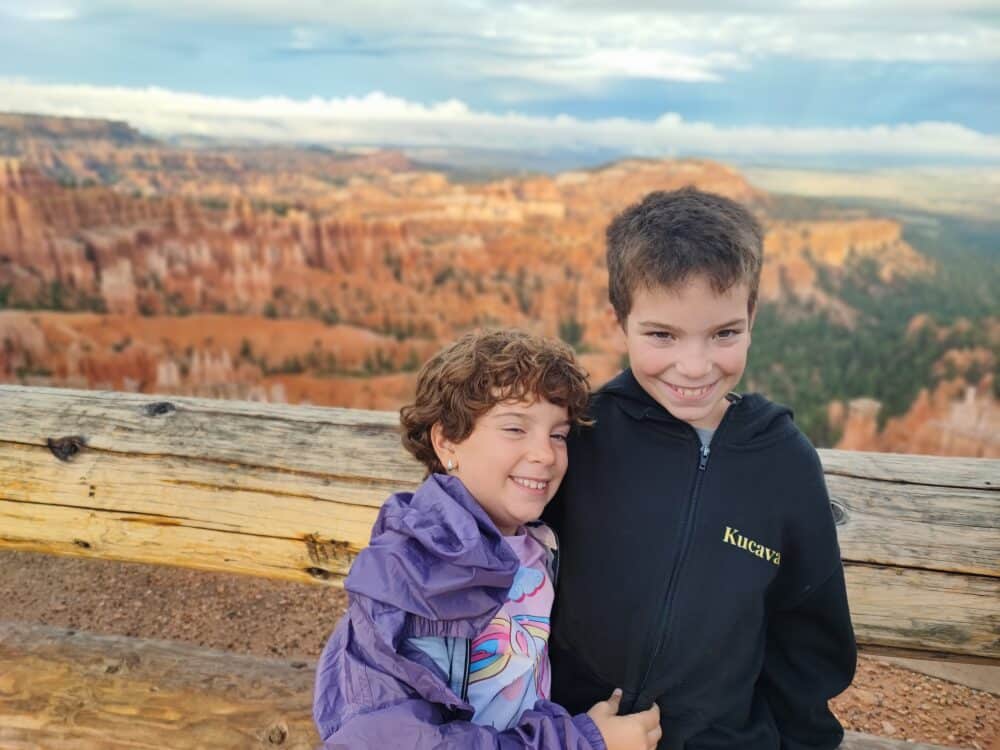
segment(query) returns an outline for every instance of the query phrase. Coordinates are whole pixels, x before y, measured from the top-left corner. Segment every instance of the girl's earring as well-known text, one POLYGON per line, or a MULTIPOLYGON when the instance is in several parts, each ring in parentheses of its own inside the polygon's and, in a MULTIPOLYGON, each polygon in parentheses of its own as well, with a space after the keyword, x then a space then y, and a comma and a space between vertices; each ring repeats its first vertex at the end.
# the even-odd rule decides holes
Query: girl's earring
POLYGON ((451 459, 449 459, 446 466, 447 471, 451 472, 452 471, 456 468, 456 466, 455 462, 451 459))

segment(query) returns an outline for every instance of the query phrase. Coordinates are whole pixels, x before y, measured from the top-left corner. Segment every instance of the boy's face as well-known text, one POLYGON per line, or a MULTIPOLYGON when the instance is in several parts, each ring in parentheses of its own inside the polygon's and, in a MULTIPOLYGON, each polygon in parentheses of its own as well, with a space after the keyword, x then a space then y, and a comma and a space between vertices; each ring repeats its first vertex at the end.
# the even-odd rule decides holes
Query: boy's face
POLYGON ((442 440, 437 452, 444 465, 451 459, 458 465, 450 474, 459 478, 504 535, 514 534, 521 525, 539 518, 561 483, 568 464, 566 439, 570 430, 567 409, 542 399, 531 401, 507 401, 499 403, 478 418, 470 435, 459 443, 442 440))
POLYGON ((637 290, 624 329, 628 354, 633 373, 644 390, 674 416, 696 427, 715 429, 729 405, 725 397, 739 382, 746 366, 752 320, 748 310, 749 290, 746 284, 737 284, 721 295, 715 292, 706 277, 696 276, 675 289, 658 288, 637 290))

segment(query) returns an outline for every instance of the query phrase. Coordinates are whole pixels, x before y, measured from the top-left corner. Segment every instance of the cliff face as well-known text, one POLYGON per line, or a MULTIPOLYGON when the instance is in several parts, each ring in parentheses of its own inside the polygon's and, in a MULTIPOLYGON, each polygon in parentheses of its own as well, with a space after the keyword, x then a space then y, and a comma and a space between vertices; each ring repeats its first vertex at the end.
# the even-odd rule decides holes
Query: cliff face
POLYGON ((775 302, 795 301, 826 312, 839 323, 852 328, 857 314, 828 289, 824 289, 818 276, 823 272, 836 278, 846 268, 865 260, 874 262, 880 283, 890 284, 898 279, 929 274, 934 270, 933 264, 904 241, 901 235, 902 229, 898 222, 884 219, 856 219, 840 221, 773 222, 768 227, 765 245, 765 265, 762 273, 760 294, 763 300, 775 302))
MULTIPOLYGON (((8 304, 150 316, 201 312, 317 317, 392 333, 441 339, 470 326, 494 323, 525 325, 553 335, 571 328, 587 348, 606 351, 615 326, 607 314, 603 232, 612 215, 653 189, 673 189, 689 184, 723 193, 766 211, 767 196, 753 189, 736 171, 707 161, 635 161, 597 170, 471 186, 451 183, 440 173, 392 171, 374 154, 363 157, 378 170, 355 175, 345 184, 315 197, 308 189, 298 194, 297 207, 264 205, 241 195, 225 202, 177 196, 146 198, 108 187, 66 188, 18 160, 5 160, 0 191, 0 289, 5 289, 8 304)), ((863 257, 874 258, 886 282, 899 275, 928 272, 931 265, 901 240, 898 224, 886 221, 769 222, 762 299, 808 302, 849 323, 854 318, 851 309, 817 284, 817 274, 863 257)))
POLYGON ((842 437, 836 447, 844 449, 903 453, 990 458, 1000 458, 1000 406, 992 395, 992 378, 986 378, 977 386, 971 386, 961 379, 945 381, 933 389, 922 389, 916 401, 904 415, 889 419, 882 430, 878 429, 877 419, 881 404, 873 399, 855 399, 847 405, 842 437))
MULTIPOLYGON (((845 405, 840 403, 831 405, 830 422, 844 431, 836 447, 843 449, 994 458, 1000 457, 1000 405, 994 395, 994 376, 997 354, 1000 349, 1000 318, 992 317, 978 322, 978 331, 987 346, 963 346, 947 349, 931 368, 936 384, 922 389, 913 403, 903 415, 887 419, 880 430, 878 417, 883 405, 872 399, 856 399, 845 405)), ((938 325, 928 315, 917 315, 910 321, 906 335, 910 338, 920 336, 949 344, 968 336, 972 328, 971 321, 960 319, 950 325, 938 325)))

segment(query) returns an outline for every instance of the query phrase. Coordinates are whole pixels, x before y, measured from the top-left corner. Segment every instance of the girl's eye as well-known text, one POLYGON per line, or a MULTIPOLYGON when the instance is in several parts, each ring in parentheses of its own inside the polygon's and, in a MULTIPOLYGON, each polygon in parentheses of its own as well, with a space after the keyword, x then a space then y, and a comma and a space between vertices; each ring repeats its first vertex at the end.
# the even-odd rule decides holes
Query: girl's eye
POLYGON ((665 331, 650 331, 647 335, 654 339, 659 340, 672 340, 674 337, 672 333, 665 331))
POLYGON ((506 427, 502 429, 507 432, 517 434, 521 434, 525 432, 524 428, 518 427, 506 427))
POLYGON ((557 433, 551 435, 552 438, 560 441, 565 442, 568 438, 568 434, 557 433))
POLYGON ((725 339, 732 338, 740 334, 741 331, 734 329, 723 329, 716 334, 718 338, 725 339))

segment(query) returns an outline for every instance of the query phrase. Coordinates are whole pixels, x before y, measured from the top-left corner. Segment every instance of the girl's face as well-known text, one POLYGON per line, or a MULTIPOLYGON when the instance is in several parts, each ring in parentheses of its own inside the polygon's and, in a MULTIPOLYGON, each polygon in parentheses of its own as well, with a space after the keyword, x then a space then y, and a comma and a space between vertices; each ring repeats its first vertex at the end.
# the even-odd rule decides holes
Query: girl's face
POLYGON ((570 428, 567 409, 542 399, 531 401, 509 401, 498 403, 476 421, 473 431, 461 443, 453 443, 441 437, 439 428, 435 426, 436 437, 434 445, 440 461, 447 467, 449 459, 456 465, 450 473, 459 478, 504 535, 512 535, 525 523, 539 518, 546 505, 554 495, 567 469, 567 438, 570 428))

